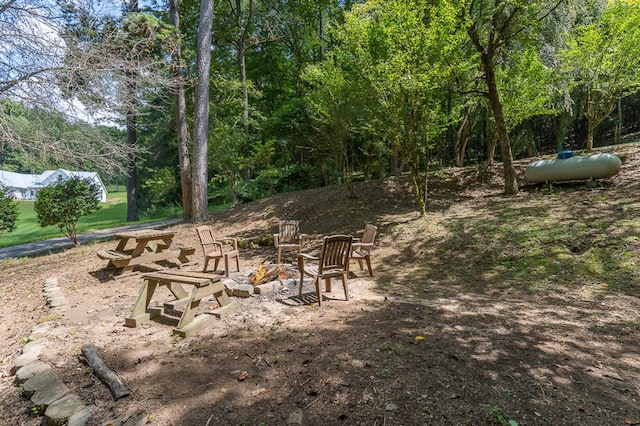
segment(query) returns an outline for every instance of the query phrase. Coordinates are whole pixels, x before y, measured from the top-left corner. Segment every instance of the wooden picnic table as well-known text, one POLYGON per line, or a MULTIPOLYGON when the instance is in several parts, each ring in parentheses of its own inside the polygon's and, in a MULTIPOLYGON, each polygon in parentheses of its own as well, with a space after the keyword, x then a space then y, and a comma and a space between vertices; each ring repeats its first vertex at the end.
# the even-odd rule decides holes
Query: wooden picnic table
POLYGON ((147 230, 149 229, 119 233, 114 235, 118 240, 118 244, 114 250, 103 250, 97 252, 98 257, 108 261, 107 267, 111 267, 121 269, 121 273, 131 272, 137 265, 162 261, 175 258, 182 264, 189 262, 188 256, 195 253, 195 248, 178 244, 173 241, 175 233, 171 231, 153 230, 147 230))
POLYGON ((125 318, 125 326, 135 327, 156 317, 165 314, 165 309, 177 310, 184 309, 178 323, 172 332, 186 338, 191 334, 205 327, 215 317, 219 318, 236 310, 239 306, 236 302, 230 300, 219 275, 191 271, 177 270, 166 270, 143 275, 144 282, 142 286, 137 300, 129 316, 125 318), (154 293, 159 286, 166 286, 176 299, 158 307, 149 307, 154 293), (196 310, 202 299, 212 294, 220 307, 205 314, 195 316, 196 310), (184 285, 193 286, 191 293, 184 289, 184 285))

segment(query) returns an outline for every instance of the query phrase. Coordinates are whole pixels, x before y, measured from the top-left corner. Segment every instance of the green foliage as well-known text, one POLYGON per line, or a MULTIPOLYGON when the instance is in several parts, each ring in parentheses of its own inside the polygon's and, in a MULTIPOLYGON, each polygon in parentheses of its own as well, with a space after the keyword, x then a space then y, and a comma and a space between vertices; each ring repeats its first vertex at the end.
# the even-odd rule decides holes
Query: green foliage
MULTIPOLYGON (((231 200, 235 205, 243 199, 243 186, 247 185, 250 180, 254 166, 254 160, 252 151, 261 151, 260 143, 257 137, 263 118, 257 110, 250 108, 248 120, 242 119, 243 111, 243 87, 240 81, 223 79, 220 75, 212 79, 212 107, 212 115, 215 119, 210 123, 208 147, 210 176, 218 184, 222 182, 229 186, 231 200)), ((250 85, 249 92, 251 97, 259 97, 260 93, 250 85)), ((270 161, 268 151, 257 155, 262 157, 261 161, 270 161)))
POLYGON ((490 414, 496 423, 501 426, 518 426, 517 421, 513 420, 509 420, 507 421, 503 414, 502 409, 498 406, 493 405, 489 404, 480 404, 482 408, 487 408, 490 412, 490 414))
POLYGON ((588 122, 587 150, 590 151, 593 146, 593 131, 616 107, 618 99, 640 91, 640 6, 637 0, 616 0, 609 2, 600 19, 594 22, 577 27, 572 33, 568 34, 567 48, 562 50, 561 55, 566 78, 573 79, 573 85, 586 95, 581 109, 588 122))
MULTIPOLYGON (((217 3, 212 44, 211 113, 209 140, 209 200, 233 204, 256 199, 275 193, 335 183, 412 173, 418 205, 423 210, 428 191, 424 172, 435 164, 453 164, 452 152, 461 152, 463 161, 484 162, 495 131, 495 122, 482 107, 474 109, 462 146, 453 146, 462 107, 469 103, 469 96, 487 93, 478 51, 472 45, 465 30, 474 22, 483 45, 496 38, 494 61, 498 88, 514 155, 530 155, 524 148, 557 135, 581 139, 581 128, 563 133, 554 119, 541 116, 556 112, 558 87, 566 87, 566 82, 558 80, 556 55, 575 22, 600 26, 600 14, 606 2, 585 0, 575 2, 463 1, 372 0, 365 2, 308 1, 292 2, 242 0, 237 3, 217 3), (245 120, 239 57, 245 58, 250 116, 245 120)), ((113 94, 121 107, 129 105, 141 112, 137 117, 139 160, 137 202, 142 209, 159 209, 161 204, 173 205, 180 200, 175 124, 170 115, 173 91, 147 77, 166 77, 171 52, 181 41, 188 115, 192 109, 195 41, 199 2, 188 0, 180 4, 182 35, 162 21, 167 13, 158 2, 144 10, 150 13, 129 13, 119 18, 95 16, 68 1, 68 31, 76 31, 82 42, 69 47, 78 55, 98 41, 106 43, 105 50, 98 50, 97 59, 106 55, 115 67, 97 75, 76 73, 73 66, 60 76, 63 86, 82 100, 103 109, 101 94, 113 94), (132 97, 122 90, 129 74, 137 79, 140 97, 132 97), (148 68, 134 66, 146 58, 148 68), (93 97, 82 93, 94 89, 93 97)), ((51 120, 34 125, 24 114, 10 117, 10 127, 27 140, 50 130, 50 147, 61 146, 67 152, 92 152, 86 149, 72 149, 89 133, 72 131, 51 120)), ((11 171, 61 167, 44 146, 18 152, 12 149, 2 161, 11 171)), ((114 149, 121 167, 127 164, 123 134, 114 149)), ((632 39, 633 28, 621 27, 612 35, 632 39)), ((610 116, 610 129, 619 118, 610 116)), ((103 163, 80 167, 94 169, 103 163)), ((626 55, 630 62, 639 55, 626 55)), ((572 129, 585 125, 576 121, 572 129)), ((574 92, 574 101, 583 96, 574 92)))
POLYGON ((540 59, 538 46, 533 45, 514 55, 509 62, 496 69, 496 77, 499 82, 500 95, 502 100, 507 128, 512 130, 526 119, 543 115, 549 115, 559 111, 553 108, 553 102, 559 95, 558 87, 554 78, 557 74, 553 68, 544 65, 540 59))
POLYGON ((79 244, 77 237, 77 221, 83 216, 100 209, 99 200, 100 189, 97 184, 88 178, 81 178, 77 176, 73 176, 66 180, 60 178, 54 183, 41 189, 34 204, 34 209, 39 222, 42 227, 51 226, 57 226, 62 233, 71 239, 75 246, 79 244))
MULTIPOLYGON (((368 164, 374 153, 389 155, 395 151, 399 152, 402 163, 406 164, 411 174, 419 209, 424 215, 426 200, 426 181, 423 172, 429 164, 429 152, 433 147, 436 139, 458 115, 458 108, 447 104, 448 84, 453 75, 454 67, 450 61, 463 39, 459 32, 452 31, 456 23, 455 7, 447 1, 438 1, 436 6, 417 1, 372 1, 356 5, 345 17, 344 25, 335 28, 332 34, 337 44, 329 58, 318 67, 308 67, 305 76, 314 89, 311 93, 310 101, 314 108, 314 125, 318 128, 322 147, 334 155, 336 166, 345 174, 351 171, 356 154, 365 170, 377 168, 368 164)), ((464 57, 460 57, 455 66, 456 71, 466 67, 464 57)))
POLYGON ((80 121, 69 122, 63 113, 47 111, 39 108, 30 108, 8 99, 1 99, 0 104, 0 122, 4 128, 8 129, 7 137, 3 140, 2 153, 0 153, 1 169, 19 172, 30 172, 37 170, 64 168, 72 170, 97 170, 103 178, 117 174, 125 163, 127 151, 124 145, 125 139, 122 131, 112 127, 93 125, 80 121))
POLYGON ((400 356, 405 354, 409 351, 404 347, 401 342, 395 342, 395 343, 388 341, 384 341, 379 345, 379 350, 383 352, 387 352, 395 356, 400 356))
POLYGON ((146 170, 147 179, 141 184, 145 194, 144 201, 144 206, 148 209, 154 206, 167 205, 172 202, 176 203, 179 199, 178 195, 179 189, 174 169, 170 167, 163 167, 158 169, 148 168, 146 170))
POLYGON ((131 47, 135 47, 141 44, 147 48, 151 46, 167 48, 167 43, 175 43, 177 36, 175 28, 165 23, 157 17, 147 13, 129 13, 125 15, 122 25, 122 30, 127 34, 125 38, 126 40, 125 44, 131 47))
POLYGON ((18 209, 18 204, 14 201, 14 197, 10 189, 0 184, 0 235, 3 232, 10 232, 14 231, 17 225, 18 209))

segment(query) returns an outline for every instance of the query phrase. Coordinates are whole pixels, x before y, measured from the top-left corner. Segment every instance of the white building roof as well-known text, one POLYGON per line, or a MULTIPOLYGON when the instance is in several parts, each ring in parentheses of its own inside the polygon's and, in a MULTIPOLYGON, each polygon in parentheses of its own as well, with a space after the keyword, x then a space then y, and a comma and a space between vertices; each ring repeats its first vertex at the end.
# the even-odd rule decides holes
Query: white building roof
POLYGON ((23 189, 32 188, 41 185, 42 181, 41 175, 31 174, 24 174, 0 170, 0 184, 10 187, 23 189))
POLYGON ((19 189, 27 189, 44 186, 54 181, 59 176, 66 178, 77 176, 81 178, 89 178, 93 180, 97 180, 100 184, 104 186, 97 172, 74 171, 70 171, 63 169, 59 169, 55 170, 45 170, 41 175, 33 174, 24 174, 0 170, 0 184, 19 189))

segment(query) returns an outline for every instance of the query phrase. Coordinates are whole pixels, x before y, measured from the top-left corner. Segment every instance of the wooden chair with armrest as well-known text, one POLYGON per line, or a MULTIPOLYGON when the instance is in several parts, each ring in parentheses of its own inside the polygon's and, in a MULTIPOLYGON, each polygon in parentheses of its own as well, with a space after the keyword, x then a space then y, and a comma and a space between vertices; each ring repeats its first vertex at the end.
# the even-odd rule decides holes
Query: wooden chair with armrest
POLYGON ((371 224, 366 224, 361 238, 357 239, 354 239, 351 250, 350 259, 359 261, 360 271, 364 269, 363 261, 366 262, 370 277, 373 276, 372 271, 370 256, 373 245, 377 232, 377 227, 371 224))
POLYGON ((283 250, 295 250, 301 254, 303 245, 304 235, 299 232, 299 221, 293 220, 281 220, 279 223, 279 230, 278 234, 274 234, 274 245, 277 251, 277 263, 281 265, 281 256, 283 250))
POLYGON ((349 301, 348 284, 349 262, 353 237, 349 235, 333 235, 324 237, 320 256, 316 257, 303 253, 298 253, 298 267, 300 274, 300 284, 299 295, 302 295, 303 282, 305 274, 313 279, 319 306, 322 302, 322 297, 320 289, 320 281, 325 280, 325 291, 331 292, 331 278, 341 278, 345 294, 345 299, 349 301))
POLYGON ((222 237, 217 241, 209 225, 204 225, 196 228, 202 247, 204 256, 204 261, 203 272, 207 272, 208 263, 212 258, 214 261, 214 271, 216 271, 220 260, 224 258, 225 276, 229 277, 229 264, 231 260, 235 259, 237 270, 240 272, 238 243, 236 238, 226 237, 222 237))

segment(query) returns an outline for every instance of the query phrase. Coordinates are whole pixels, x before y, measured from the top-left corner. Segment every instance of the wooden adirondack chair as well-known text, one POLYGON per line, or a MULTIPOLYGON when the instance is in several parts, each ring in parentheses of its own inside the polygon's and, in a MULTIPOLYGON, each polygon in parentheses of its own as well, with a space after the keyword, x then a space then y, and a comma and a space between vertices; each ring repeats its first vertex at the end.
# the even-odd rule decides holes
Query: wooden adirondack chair
POLYGON ((353 241, 350 258, 350 259, 359 261, 360 270, 364 270, 363 260, 366 261, 367 266, 370 276, 373 276, 372 271, 370 256, 374 240, 377 233, 377 227, 371 224, 366 224, 361 238, 353 241))
POLYGON ((300 272, 300 284, 299 295, 302 295, 303 281, 305 275, 309 276, 313 278, 319 306, 322 302, 322 298, 320 288, 320 281, 325 280, 325 291, 331 291, 331 278, 341 278, 346 300, 349 301, 348 284, 349 262, 353 237, 349 235, 333 235, 324 237, 320 256, 316 257, 303 253, 298 253, 298 268, 300 272), (315 262, 315 265, 307 264, 307 262, 315 262))
POLYGON ((196 228, 202 247, 204 256, 204 261, 203 272, 207 272, 208 263, 212 258, 214 261, 214 270, 216 272, 220 259, 224 259, 225 273, 225 277, 229 276, 229 261, 235 259, 237 270, 240 271, 238 246, 237 239, 223 236, 220 240, 216 240, 211 229, 207 224, 196 228))
POLYGON ((277 264, 281 264, 281 258, 282 250, 295 250, 300 254, 302 251, 304 235, 299 232, 299 221, 291 220, 283 220, 279 222, 279 233, 274 235, 274 245, 277 250, 277 264))

